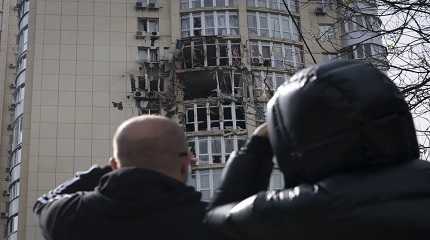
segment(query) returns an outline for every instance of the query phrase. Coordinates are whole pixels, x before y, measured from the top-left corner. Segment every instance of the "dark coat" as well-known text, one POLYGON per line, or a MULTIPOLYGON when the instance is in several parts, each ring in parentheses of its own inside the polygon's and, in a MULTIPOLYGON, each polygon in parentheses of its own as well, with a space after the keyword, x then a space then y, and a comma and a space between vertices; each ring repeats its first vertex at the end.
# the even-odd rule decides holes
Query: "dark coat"
POLYGON ((47 240, 84 239, 101 239, 105 240, 114 239, 164 239, 168 240, 177 239, 208 239, 209 234, 202 222, 206 205, 200 201, 200 194, 193 189, 171 178, 156 172, 135 168, 126 168, 107 173, 110 169, 92 168, 92 169, 69 182, 62 185, 55 190, 40 198, 34 206, 34 212, 38 215, 43 235, 47 240), (100 180, 98 179, 105 174, 100 180), (98 186, 94 189, 98 182, 98 186))
POLYGON ((342 174, 338 174, 309 184, 304 183, 295 187, 276 191, 267 191, 271 169, 270 143, 267 139, 259 137, 253 137, 246 147, 231 157, 223 174, 223 179, 219 192, 211 204, 211 210, 208 214, 206 221, 211 227, 236 239, 289 239, 293 240, 320 239, 403 239, 426 239, 430 234, 430 163, 425 161, 413 160, 364 168, 342 174))

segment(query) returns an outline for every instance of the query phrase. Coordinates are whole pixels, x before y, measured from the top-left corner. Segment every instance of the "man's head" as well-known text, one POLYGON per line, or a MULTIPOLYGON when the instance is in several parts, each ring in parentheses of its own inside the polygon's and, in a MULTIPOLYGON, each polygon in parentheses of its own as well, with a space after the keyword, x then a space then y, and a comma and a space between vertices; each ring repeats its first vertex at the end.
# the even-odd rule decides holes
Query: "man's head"
POLYGON ((187 147, 185 135, 181 127, 176 123, 162 116, 145 115, 143 116, 135 117, 128 120, 121 124, 116 131, 113 140, 113 156, 111 163, 113 169, 117 169, 123 167, 135 167, 148 169, 162 173, 183 182, 185 181, 189 165, 192 159, 187 147))
POLYGON ((291 78, 291 83, 282 85, 268 104, 267 120, 270 140, 279 165, 285 176, 286 184, 290 186, 306 182, 314 182, 328 176, 371 167, 376 167, 397 162, 415 159, 419 157, 417 140, 411 115, 408 110, 408 106, 399 90, 386 75, 371 65, 354 61, 341 61, 317 66, 302 70, 291 78))

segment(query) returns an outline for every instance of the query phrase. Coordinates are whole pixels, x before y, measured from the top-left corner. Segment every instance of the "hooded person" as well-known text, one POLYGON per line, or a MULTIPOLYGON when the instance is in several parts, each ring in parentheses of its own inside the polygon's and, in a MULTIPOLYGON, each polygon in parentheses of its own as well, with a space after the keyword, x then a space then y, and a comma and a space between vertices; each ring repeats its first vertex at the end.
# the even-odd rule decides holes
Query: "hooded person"
POLYGON ((265 124, 257 128, 243 149, 232 155, 223 173, 220 187, 210 206, 206 221, 212 228, 234 239, 422 239, 430 234, 430 162, 419 160, 419 150, 413 121, 406 102, 400 91, 385 74, 369 64, 355 61, 339 61, 306 68, 294 75, 289 83, 284 83, 276 92, 268 104, 265 124), (273 164, 273 156, 284 176, 285 188, 280 190, 267 191, 273 164))
POLYGON ((206 204, 200 201, 201 195, 191 187, 185 185, 188 171, 192 156, 188 151, 185 135, 181 127, 169 119, 159 116, 145 116, 133 117, 126 121, 118 127, 113 140, 113 156, 110 161, 110 165, 105 167, 93 167, 88 171, 78 174, 76 178, 62 184, 55 189, 38 199, 34 207, 34 212, 38 216, 42 235, 48 240, 59 239, 63 240, 70 239, 101 239, 105 240, 114 239, 158 239, 162 240, 181 239, 207 239, 211 237, 207 228, 202 222, 205 212, 206 204))

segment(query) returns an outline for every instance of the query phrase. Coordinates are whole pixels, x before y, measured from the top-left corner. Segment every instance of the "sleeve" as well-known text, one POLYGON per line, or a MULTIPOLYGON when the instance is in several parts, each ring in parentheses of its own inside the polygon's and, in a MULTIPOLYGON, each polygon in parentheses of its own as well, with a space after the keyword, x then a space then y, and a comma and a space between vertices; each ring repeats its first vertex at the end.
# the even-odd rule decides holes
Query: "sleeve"
POLYGON ((240 151, 232 153, 223 171, 220 187, 217 190, 209 208, 210 209, 221 205, 240 201, 254 194, 267 189, 270 179, 273 164, 272 159, 273 155, 270 143, 267 138, 256 136, 252 136, 245 146, 240 151))
POLYGON ((33 212, 38 216, 41 229, 44 236, 47 240, 56 239, 65 239, 60 235, 65 233, 72 220, 76 218, 78 210, 80 206, 80 200, 85 191, 92 191, 98 184, 99 179, 105 174, 112 170, 109 166, 101 168, 97 166, 93 166, 88 170, 84 172, 78 172, 74 178, 60 185, 56 188, 45 194, 37 200, 33 208, 33 212))
POLYGON ((279 191, 267 191, 258 193, 239 202, 227 204, 213 208, 208 213, 206 217, 206 221, 213 229, 223 233, 227 236, 233 239, 274 239, 280 236, 275 234, 280 232, 284 235, 294 239, 299 239, 312 224, 315 221, 329 212, 327 196, 324 192, 320 191, 318 185, 302 185, 291 189, 287 189, 279 191))

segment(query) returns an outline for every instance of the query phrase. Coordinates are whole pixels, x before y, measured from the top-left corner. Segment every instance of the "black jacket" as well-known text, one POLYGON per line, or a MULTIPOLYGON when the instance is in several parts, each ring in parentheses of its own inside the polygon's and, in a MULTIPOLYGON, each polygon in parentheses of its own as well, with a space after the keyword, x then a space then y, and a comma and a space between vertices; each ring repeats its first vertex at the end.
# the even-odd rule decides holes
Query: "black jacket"
POLYGON ((211 205, 206 221, 211 227, 236 239, 356 239, 426 239, 430 234, 430 162, 415 160, 384 165, 380 165, 326 178, 311 184, 304 184, 288 189, 276 191, 266 191, 268 184, 272 165, 271 161, 270 144, 267 139, 254 136, 242 150, 232 157, 223 173, 223 178, 221 186, 211 205))
POLYGON ((202 222, 206 205, 200 201, 200 193, 189 187, 171 178, 156 172, 135 168, 125 168, 110 172, 110 169, 96 167, 68 182, 38 199, 34 207, 34 212, 38 215, 43 235, 48 240, 77 239, 81 240, 90 239, 116 240, 121 239, 207 239, 209 235, 202 222))

